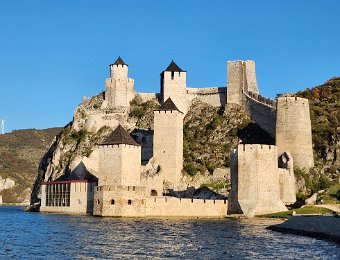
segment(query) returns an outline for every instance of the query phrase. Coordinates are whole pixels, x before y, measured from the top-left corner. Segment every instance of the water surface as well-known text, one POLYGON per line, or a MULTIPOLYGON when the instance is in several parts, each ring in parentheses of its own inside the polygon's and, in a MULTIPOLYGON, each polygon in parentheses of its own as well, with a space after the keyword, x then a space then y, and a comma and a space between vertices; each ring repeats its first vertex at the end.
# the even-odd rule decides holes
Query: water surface
POLYGON ((182 259, 317 259, 340 259, 340 246, 333 243, 312 238, 278 233, 264 228, 271 224, 280 223, 280 220, 240 220, 222 219, 218 220, 186 219, 156 219, 102 218, 87 216, 29 213, 23 212, 21 207, 8 207, 2 206, 0 210, 0 259, 113 259, 140 258, 161 259, 165 258, 182 259))

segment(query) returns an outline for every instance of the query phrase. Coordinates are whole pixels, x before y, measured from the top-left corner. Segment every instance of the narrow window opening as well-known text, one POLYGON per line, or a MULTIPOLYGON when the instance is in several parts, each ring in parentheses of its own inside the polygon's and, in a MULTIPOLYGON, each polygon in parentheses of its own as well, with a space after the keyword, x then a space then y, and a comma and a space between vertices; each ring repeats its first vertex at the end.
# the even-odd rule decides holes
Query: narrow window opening
POLYGON ((175 79, 174 78, 174 71, 171 71, 171 80, 175 79))
POLYGON ((131 205, 132 204, 132 200, 129 199, 128 201, 128 205, 131 205))
POLYGON ((115 204, 115 200, 113 198, 110 202, 111 205, 114 205, 115 204))

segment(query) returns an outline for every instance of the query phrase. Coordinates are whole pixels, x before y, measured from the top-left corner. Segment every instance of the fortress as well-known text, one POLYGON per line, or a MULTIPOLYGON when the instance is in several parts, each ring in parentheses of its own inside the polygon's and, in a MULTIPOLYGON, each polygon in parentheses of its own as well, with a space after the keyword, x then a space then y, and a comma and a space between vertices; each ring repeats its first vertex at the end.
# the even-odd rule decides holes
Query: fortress
MULTIPOLYGON (((105 125, 115 130, 106 139, 100 143, 88 158, 84 157, 81 162, 90 172, 75 171, 68 175, 62 176, 54 180, 45 179, 42 184, 40 212, 49 212, 90 213, 97 216, 127 216, 131 217, 176 216, 199 217, 223 217, 229 214, 242 214, 249 217, 256 215, 287 210, 286 206, 295 202, 295 190, 294 167, 310 169, 314 164, 312 147, 311 126, 308 100, 286 95, 273 100, 259 94, 256 78, 254 61, 229 61, 227 68, 228 81, 226 87, 198 88, 189 88, 186 84, 186 71, 182 70, 174 61, 160 74, 160 93, 135 93, 134 88, 134 80, 128 77, 128 65, 119 57, 110 67, 110 77, 105 82, 105 92, 100 107, 77 108, 73 122, 73 128, 78 131, 84 129, 95 133, 105 125), (231 189, 228 199, 203 199, 183 198, 168 195, 187 189, 181 182, 183 163, 183 119, 195 98, 216 107, 231 106, 241 106, 248 111, 250 117, 276 140, 276 145, 250 144, 239 144, 237 148, 231 151, 231 189), (153 135, 140 142, 136 136, 132 137, 125 128, 134 129, 133 124, 123 120, 130 110, 130 103, 138 95, 143 101, 154 100, 161 105, 154 112, 153 135), (143 158, 142 149, 149 149, 148 157, 143 158), (140 173, 147 171, 153 173, 146 176, 140 173)), ((90 100, 84 99, 84 104, 89 104, 90 100)))

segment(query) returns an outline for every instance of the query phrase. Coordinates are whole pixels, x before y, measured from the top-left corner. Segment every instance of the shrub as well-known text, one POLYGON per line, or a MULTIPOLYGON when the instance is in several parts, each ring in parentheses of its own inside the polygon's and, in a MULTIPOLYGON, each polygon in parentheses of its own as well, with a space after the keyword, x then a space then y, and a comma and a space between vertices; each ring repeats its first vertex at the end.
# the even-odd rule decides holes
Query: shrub
POLYGON ((139 118, 139 119, 143 117, 144 116, 146 112, 144 108, 140 107, 136 107, 134 108, 130 111, 129 116, 132 117, 139 118))
POLYGON ((187 164, 186 164, 184 168, 185 172, 186 172, 190 175, 193 176, 197 173, 197 169, 192 165, 194 164, 189 163, 187 164))
POLYGON ((336 193, 336 199, 340 201, 340 188, 336 193))

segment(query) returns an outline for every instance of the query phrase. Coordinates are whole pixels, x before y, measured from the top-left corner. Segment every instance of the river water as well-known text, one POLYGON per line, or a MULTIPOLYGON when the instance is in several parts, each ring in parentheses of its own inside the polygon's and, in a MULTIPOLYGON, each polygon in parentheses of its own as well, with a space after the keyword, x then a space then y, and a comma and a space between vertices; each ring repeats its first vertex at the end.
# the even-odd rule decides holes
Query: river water
POLYGON ((340 246, 333 243, 306 237, 277 233, 264 228, 269 225, 279 223, 281 220, 242 220, 222 219, 218 220, 186 219, 152 219, 102 218, 87 216, 29 213, 23 212, 22 208, 2 206, 0 210, 0 259, 138 259, 142 258, 157 259, 169 258, 176 259, 312 259, 340 259, 340 246))

